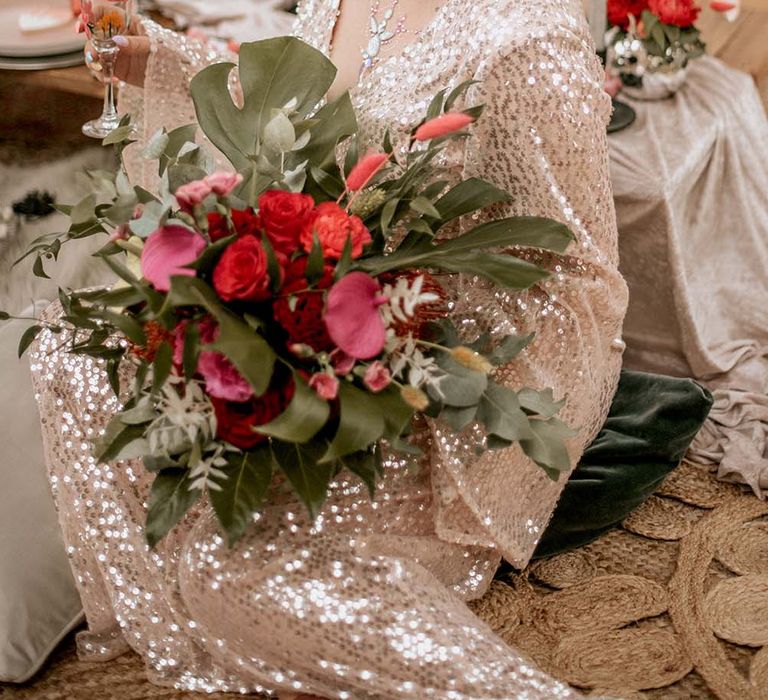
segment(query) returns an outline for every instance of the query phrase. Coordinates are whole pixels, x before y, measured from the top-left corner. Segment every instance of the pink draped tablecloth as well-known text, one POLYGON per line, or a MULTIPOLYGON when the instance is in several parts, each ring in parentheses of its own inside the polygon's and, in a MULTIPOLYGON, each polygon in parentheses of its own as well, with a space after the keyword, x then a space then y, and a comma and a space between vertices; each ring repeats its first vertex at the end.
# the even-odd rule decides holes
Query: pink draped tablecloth
POLYGON ((709 56, 692 63, 685 86, 671 99, 649 102, 629 101, 637 112, 637 121, 629 129, 610 136, 611 167, 620 235, 621 268, 630 287, 630 304, 625 326, 626 367, 702 379, 715 394, 716 402, 710 419, 694 445, 694 457, 719 466, 719 476, 746 482, 760 495, 768 494, 768 120, 751 78, 709 56))

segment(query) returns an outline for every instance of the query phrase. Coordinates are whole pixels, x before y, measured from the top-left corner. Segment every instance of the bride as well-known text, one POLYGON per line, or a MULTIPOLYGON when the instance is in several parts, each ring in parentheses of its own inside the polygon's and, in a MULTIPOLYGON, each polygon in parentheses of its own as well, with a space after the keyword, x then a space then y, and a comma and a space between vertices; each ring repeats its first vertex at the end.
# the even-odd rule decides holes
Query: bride
MULTIPOLYGON (((33 359, 55 495, 89 623, 79 640, 81 654, 105 661, 131 648, 143 656, 153 681, 187 690, 247 692, 298 692, 338 698, 568 698, 576 695, 515 652, 469 611, 464 602, 483 596, 502 557, 519 567, 526 565, 550 517, 565 481, 551 481, 516 448, 476 457, 433 430, 429 470, 391 459, 373 505, 357 482, 337 479, 321 516, 309 523, 299 503, 268 507, 236 547, 228 549, 205 507, 188 517, 152 552, 144 542, 147 484, 140 464, 98 465, 91 457, 87 440, 116 405, 102 371, 90 361, 66 356, 53 336, 44 336, 33 359), (73 371, 80 381, 72 392, 73 371)), ((457 177, 480 176, 511 192, 513 203, 501 214, 547 216, 568 224, 577 239, 565 256, 523 253, 552 270, 552 277, 526 293, 512 294, 469 279, 456 279, 456 315, 466 333, 536 333, 535 340, 501 377, 508 385, 550 386, 567 401, 563 419, 579 430, 569 447, 574 465, 604 422, 617 383, 623 347, 620 335, 628 294, 617 268, 617 235, 608 170, 605 129, 610 109, 580 0, 306 0, 300 4, 296 34, 331 57, 340 70, 333 92, 350 89, 365 138, 377 139, 385 125, 412 126, 436 92, 475 79, 468 101, 487 105, 469 140, 449 154, 445 167, 457 177)), ((194 120, 188 82, 205 64, 230 58, 145 20, 139 36, 124 39, 118 74, 134 86, 124 91, 123 108, 137 117, 142 142, 162 126, 172 128, 194 120)), ((132 173, 150 187, 155 176, 135 150, 132 173)))

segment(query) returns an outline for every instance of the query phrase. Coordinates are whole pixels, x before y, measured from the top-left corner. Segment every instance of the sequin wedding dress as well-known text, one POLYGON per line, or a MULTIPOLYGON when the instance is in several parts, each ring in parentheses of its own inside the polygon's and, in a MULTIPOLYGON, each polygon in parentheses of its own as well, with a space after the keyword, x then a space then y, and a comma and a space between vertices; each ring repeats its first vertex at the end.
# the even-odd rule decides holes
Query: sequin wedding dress
MULTIPOLYGON (((272 503, 236 547, 228 549, 205 505, 189 517, 152 552, 143 538, 148 482, 140 463, 97 464, 89 445, 117 405, 99 364, 65 354, 63 338, 43 334, 32 359, 54 494, 90 626, 79 638, 80 653, 92 660, 112 658, 131 647, 145 659, 152 681, 181 689, 276 692, 301 691, 331 698, 551 698, 576 696, 502 642, 464 604, 484 593, 502 556, 518 566, 526 565, 548 521, 565 481, 552 482, 516 448, 476 458, 471 440, 457 441, 433 427, 428 469, 389 457, 384 480, 372 504, 360 482, 341 477, 334 485, 321 517, 310 523, 297 502, 272 503)), ((455 280, 456 313, 468 335, 487 329, 495 333, 536 331, 536 341, 504 374, 508 385, 550 386, 568 401, 563 417, 580 431, 570 446, 574 463, 604 421, 617 382, 623 346, 619 336, 628 295, 617 269, 617 235, 607 167, 605 124, 611 107, 578 0, 446 0, 428 26, 399 54, 378 64, 352 92, 364 134, 375 137, 386 124, 412 125, 438 90, 476 78, 469 101, 488 105, 470 140, 451 152, 446 166, 457 176, 483 175, 514 196, 508 214, 549 216, 567 223, 578 237, 567 255, 542 259, 534 250, 527 254, 552 268, 553 277, 525 294, 513 295, 471 280, 455 280)), ((171 127, 193 121, 188 79, 216 58, 200 45, 149 23, 144 26, 153 46, 144 90, 126 95, 145 139, 161 125, 171 127)), ((297 34, 327 53, 340 0, 307 0, 301 7, 297 34)), ((153 174, 137 161, 133 173, 150 185, 153 174)))

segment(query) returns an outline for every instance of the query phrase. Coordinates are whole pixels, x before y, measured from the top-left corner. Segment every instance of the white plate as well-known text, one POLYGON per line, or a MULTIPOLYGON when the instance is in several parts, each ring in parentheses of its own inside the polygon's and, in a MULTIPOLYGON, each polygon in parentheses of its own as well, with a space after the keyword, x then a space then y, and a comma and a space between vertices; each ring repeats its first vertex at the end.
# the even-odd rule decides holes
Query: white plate
POLYGON ((17 70, 21 71, 42 70, 70 67, 80 65, 84 63, 84 58, 82 49, 74 52, 60 55, 40 57, 10 57, 0 56, 0 69, 5 70, 17 70))
POLYGON ((24 13, 49 7, 59 11, 68 9, 70 5, 69 0, 0 0, 0 56, 21 57, 37 57, 58 55, 75 52, 82 49, 85 43, 84 34, 77 34, 75 30, 75 18, 69 23, 50 29, 31 32, 22 32, 19 27, 19 17, 24 13))

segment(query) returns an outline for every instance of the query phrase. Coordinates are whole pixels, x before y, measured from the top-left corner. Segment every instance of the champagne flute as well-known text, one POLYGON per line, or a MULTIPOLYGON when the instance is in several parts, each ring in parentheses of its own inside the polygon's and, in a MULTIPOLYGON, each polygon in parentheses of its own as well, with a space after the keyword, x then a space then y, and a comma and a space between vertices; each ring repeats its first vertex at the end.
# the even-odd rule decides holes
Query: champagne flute
POLYGON ((105 86, 105 95, 102 116, 83 125, 82 130, 85 135, 94 138, 102 139, 119 126, 120 119, 116 106, 114 80, 114 71, 119 48, 114 41, 115 36, 129 33, 132 14, 132 0, 81 0, 81 20, 86 34, 90 41, 102 67, 105 86))

